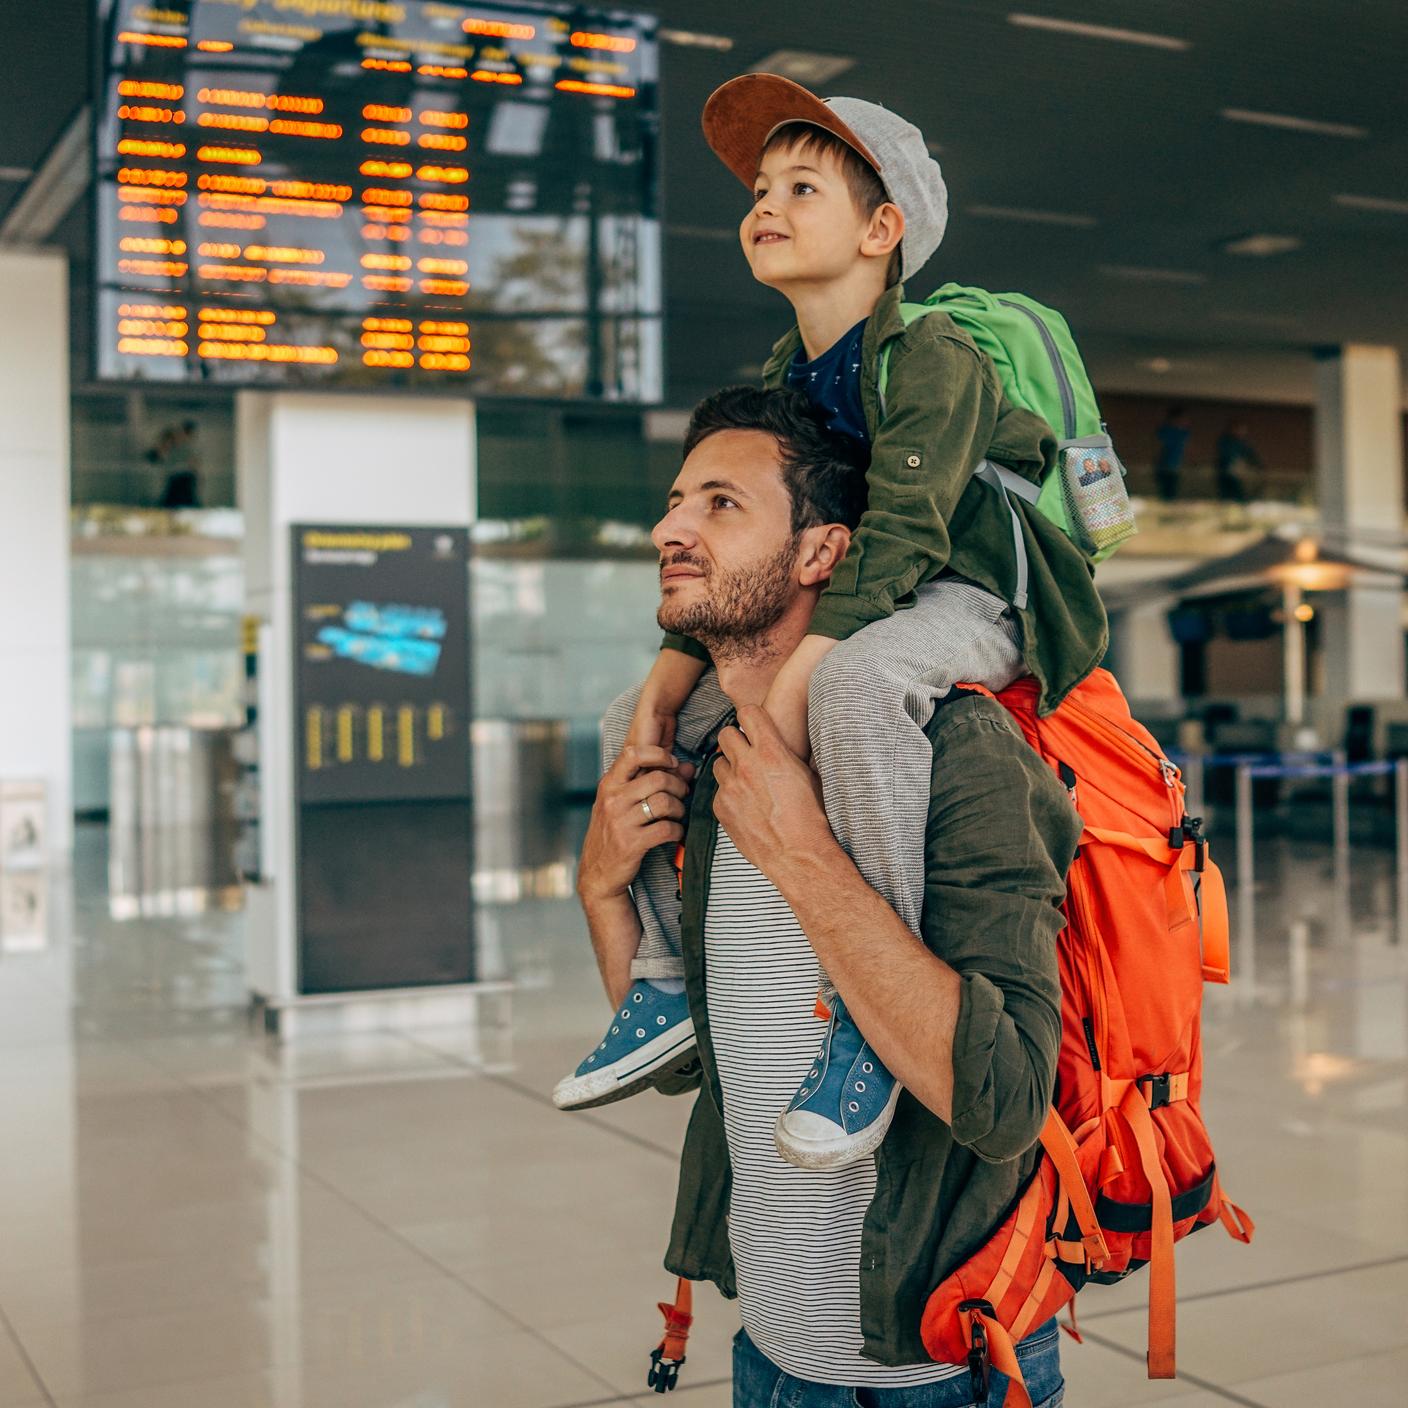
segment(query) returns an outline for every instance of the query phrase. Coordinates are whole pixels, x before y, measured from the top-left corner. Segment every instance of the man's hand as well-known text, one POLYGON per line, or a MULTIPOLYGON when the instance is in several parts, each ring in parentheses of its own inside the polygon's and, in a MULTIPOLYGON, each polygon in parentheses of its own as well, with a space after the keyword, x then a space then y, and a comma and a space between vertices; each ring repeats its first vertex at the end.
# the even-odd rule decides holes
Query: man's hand
POLYGON ((810 864, 834 851, 843 854, 830 829, 821 802, 820 782, 813 771, 787 746, 767 712, 758 706, 745 706, 738 711, 738 727, 724 729, 719 736, 720 758, 713 769, 719 787, 714 805, 715 815, 746 859, 786 893, 784 878, 791 863, 805 858, 810 864))
POLYGON ((692 765, 680 762, 658 742, 626 746, 600 781, 580 859, 577 888, 584 906, 625 895, 647 851, 658 845, 680 841, 684 834, 685 801, 693 773, 692 765))

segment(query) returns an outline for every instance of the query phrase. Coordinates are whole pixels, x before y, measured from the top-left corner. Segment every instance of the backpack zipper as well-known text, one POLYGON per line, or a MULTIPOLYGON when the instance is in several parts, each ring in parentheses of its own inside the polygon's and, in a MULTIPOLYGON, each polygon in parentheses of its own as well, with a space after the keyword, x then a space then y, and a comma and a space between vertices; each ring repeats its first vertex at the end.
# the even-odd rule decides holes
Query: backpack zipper
POLYGON ((1053 336, 1041 318, 1034 311, 1015 301, 1000 298, 996 301, 1001 305, 1021 312, 1033 322, 1038 330, 1052 365, 1061 401, 1065 425, 1065 439, 1070 440, 1076 438, 1076 412, 1073 388, 1053 336))
MULTIPOLYGON (((1079 918, 1081 929, 1079 958, 1084 977, 1089 1015, 1082 1019, 1082 1026, 1094 1071, 1099 1073, 1105 1068, 1100 1053, 1107 1052, 1108 1032, 1108 1002, 1097 943, 1103 948, 1087 889, 1087 876, 1079 858, 1071 867, 1068 894, 1069 907, 1077 913, 1067 918, 1079 918)), ((1074 924, 1069 926, 1074 939, 1074 924)))
POLYGON ((1182 808, 1177 786, 1178 776, 1176 767, 1167 759, 1075 698, 1068 696, 1061 707, 1071 708, 1103 733, 1133 761, 1145 767, 1151 763, 1156 767, 1169 796, 1172 828, 1180 826, 1182 821, 1182 808))

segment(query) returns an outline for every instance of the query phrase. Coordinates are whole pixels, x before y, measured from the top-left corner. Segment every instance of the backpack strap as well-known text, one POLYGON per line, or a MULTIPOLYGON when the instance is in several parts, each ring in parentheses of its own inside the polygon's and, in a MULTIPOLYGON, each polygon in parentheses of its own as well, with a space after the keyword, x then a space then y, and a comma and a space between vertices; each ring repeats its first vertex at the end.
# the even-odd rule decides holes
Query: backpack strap
POLYGON ((692 1320, 692 1284, 687 1278, 679 1277, 677 1285, 677 1294, 674 1302, 659 1302, 658 1307, 665 1319, 665 1333, 661 1343, 651 1352, 651 1367, 648 1377, 648 1386, 658 1393, 668 1392, 676 1387, 679 1371, 686 1361, 685 1349, 692 1320))
POLYGON ((1010 515, 1016 570, 1016 581, 1011 605, 1018 610, 1026 609, 1028 602, 1029 564, 1021 518, 1012 500, 1014 495, 1034 504, 1040 492, 1039 488, 1012 471, 985 459, 974 469, 974 477, 992 485, 1004 498, 1010 515))
POLYGON ((1136 1143, 1143 1173, 1151 1191, 1152 1205, 1151 1221, 1150 1282, 1147 1365, 1149 1378, 1175 1378, 1175 1285, 1172 1198, 1167 1179, 1161 1167, 1155 1130, 1146 1098, 1140 1086, 1131 1083, 1118 1108, 1136 1143))
POLYGON ((1109 1259, 1109 1250, 1092 1203, 1087 1185, 1078 1163, 1075 1139, 1056 1108, 1051 1107, 1040 1137, 1044 1148, 1055 1168, 1062 1187, 1066 1193, 1082 1236, 1082 1246, 1092 1265, 1098 1267, 1109 1259))
MULTIPOLYGON (((973 476, 987 483, 1004 496, 1010 514, 1016 570, 1016 582, 1011 605, 1018 610, 1025 610, 1028 604, 1029 564, 1021 518, 1012 501, 1013 495, 1035 506, 1041 488, 1007 468, 995 464, 985 458, 974 469, 973 476)), ((877 393, 881 421, 886 413, 886 398, 892 337, 882 346, 877 378, 877 393)), ((906 327, 936 309, 933 305, 902 303, 900 310, 906 327)))

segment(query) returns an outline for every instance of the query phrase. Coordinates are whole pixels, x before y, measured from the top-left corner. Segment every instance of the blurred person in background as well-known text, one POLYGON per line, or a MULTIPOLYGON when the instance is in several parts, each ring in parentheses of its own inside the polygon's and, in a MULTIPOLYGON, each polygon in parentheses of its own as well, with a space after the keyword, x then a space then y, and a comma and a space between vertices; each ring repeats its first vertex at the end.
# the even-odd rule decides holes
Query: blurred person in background
POLYGON ((1188 439, 1191 432, 1191 424, 1184 406, 1171 406, 1156 432, 1158 447, 1155 463, 1155 477, 1160 500, 1171 503, 1178 497, 1180 476, 1188 439))
POLYGON ((1244 420, 1231 420, 1217 440, 1215 453, 1217 496, 1224 501, 1243 503, 1250 497, 1250 472, 1263 470, 1263 461, 1248 437, 1248 426, 1244 420))

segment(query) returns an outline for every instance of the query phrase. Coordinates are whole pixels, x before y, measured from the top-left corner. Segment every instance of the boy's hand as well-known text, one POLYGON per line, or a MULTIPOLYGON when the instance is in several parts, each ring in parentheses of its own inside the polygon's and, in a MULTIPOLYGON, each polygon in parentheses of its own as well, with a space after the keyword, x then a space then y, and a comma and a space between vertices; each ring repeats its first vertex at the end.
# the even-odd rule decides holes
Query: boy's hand
POLYGON ((646 748, 656 746, 668 751, 673 747, 677 718, 676 713, 662 713, 644 693, 638 703, 627 732, 625 747, 646 748))
POLYGON ((685 804, 694 770, 691 764, 680 762, 657 742, 625 747, 600 782, 580 857, 577 886, 584 908, 624 896, 646 852, 658 845, 683 839, 685 804))
POLYGON ((646 680, 627 734, 627 745, 639 747, 660 746, 668 751, 674 744, 677 716, 707 667, 705 662, 677 650, 667 648, 660 651, 646 680))

